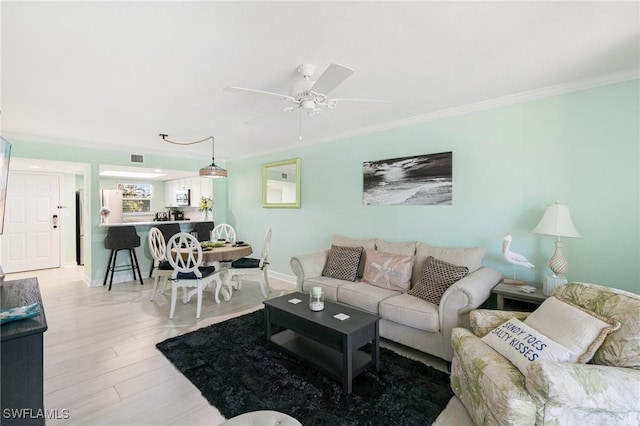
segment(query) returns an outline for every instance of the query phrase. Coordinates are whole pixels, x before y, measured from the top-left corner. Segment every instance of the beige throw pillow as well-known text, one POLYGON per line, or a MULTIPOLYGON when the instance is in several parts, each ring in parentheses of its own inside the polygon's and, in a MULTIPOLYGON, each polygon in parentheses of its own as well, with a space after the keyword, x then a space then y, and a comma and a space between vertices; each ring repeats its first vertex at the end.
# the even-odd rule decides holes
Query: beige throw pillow
POLYGON ((325 276, 348 281, 355 281, 362 253, 363 253, 363 247, 347 247, 332 245, 328 255, 326 264, 321 276, 325 276))
POLYGON ((451 264, 435 258, 429 255, 426 260, 421 274, 416 284, 408 293, 409 294, 418 297, 434 304, 438 305, 445 291, 453 284, 467 275, 470 270, 465 266, 460 266, 451 264))
POLYGON ((415 260, 415 256, 404 256, 387 253, 375 250, 368 249, 366 252, 366 259, 364 271, 363 280, 375 286, 405 292, 410 289, 410 283, 413 265, 415 260))
POLYGON ((621 325, 619 321, 598 314, 583 308, 568 301, 553 296, 548 298, 533 312, 525 319, 524 323, 550 338, 575 353, 579 354, 578 363, 587 363, 609 334, 619 329, 621 325))

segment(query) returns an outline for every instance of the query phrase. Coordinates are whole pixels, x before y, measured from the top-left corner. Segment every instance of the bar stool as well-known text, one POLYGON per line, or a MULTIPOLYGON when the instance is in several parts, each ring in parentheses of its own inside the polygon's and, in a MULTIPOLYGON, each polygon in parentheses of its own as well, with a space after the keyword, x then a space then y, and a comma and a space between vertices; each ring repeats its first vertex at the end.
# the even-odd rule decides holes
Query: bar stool
POLYGON ((197 234, 196 238, 200 242, 209 241, 211 232, 214 228, 214 222, 200 222, 195 224, 191 232, 196 232, 197 234))
POLYGON ((107 235, 104 240, 105 248, 111 250, 109 262, 103 283, 105 286, 111 271, 111 277, 109 283, 109 291, 111 290, 114 272, 130 269, 133 271, 133 278, 136 279, 136 269, 141 285, 143 284, 135 248, 140 246, 141 242, 134 226, 116 226, 108 228, 107 235), (128 250, 131 263, 127 265, 117 265, 117 253, 121 250, 128 250))

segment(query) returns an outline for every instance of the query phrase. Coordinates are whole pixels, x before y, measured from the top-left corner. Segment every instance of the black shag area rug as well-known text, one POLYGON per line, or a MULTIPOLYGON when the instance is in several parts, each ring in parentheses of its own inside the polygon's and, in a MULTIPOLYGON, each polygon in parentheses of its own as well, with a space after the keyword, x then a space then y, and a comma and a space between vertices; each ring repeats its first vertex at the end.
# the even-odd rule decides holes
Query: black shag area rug
POLYGON ((264 312, 261 310, 157 343, 157 348, 200 390, 204 397, 228 419, 243 413, 259 410, 275 410, 292 416, 306 426, 323 425, 431 425, 453 395, 450 387, 448 374, 397 354, 389 349, 381 348, 379 373, 373 367, 353 379, 353 394, 345 395, 341 384, 277 349, 265 346, 264 312))

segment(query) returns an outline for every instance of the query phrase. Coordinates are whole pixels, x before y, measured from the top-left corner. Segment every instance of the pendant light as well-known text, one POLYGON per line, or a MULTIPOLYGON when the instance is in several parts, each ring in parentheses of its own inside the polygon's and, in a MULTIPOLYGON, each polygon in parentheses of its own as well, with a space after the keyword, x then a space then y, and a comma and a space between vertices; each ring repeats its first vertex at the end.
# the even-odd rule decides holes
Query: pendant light
POLYGON ((215 164, 214 147, 214 137, 212 136, 208 137, 204 139, 192 142, 178 142, 167 140, 168 134, 159 134, 164 141, 174 144, 179 145, 190 145, 200 143, 211 139, 212 145, 212 163, 209 165, 200 169, 199 174, 200 177, 215 178, 223 178, 227 177, 227 172, 224 168, 220 167, 215 164))

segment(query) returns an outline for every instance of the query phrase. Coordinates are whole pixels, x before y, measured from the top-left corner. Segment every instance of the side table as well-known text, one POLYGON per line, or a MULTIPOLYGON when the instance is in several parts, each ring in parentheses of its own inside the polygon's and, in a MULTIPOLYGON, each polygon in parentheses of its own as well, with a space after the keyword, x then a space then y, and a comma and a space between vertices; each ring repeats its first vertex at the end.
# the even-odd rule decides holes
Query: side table
POLYGON ((0 328, 1 339, 0 348, 0 405, 2 409, 0 422, 3 426, 16 425, 45 425, 43 386, 43 334, 48 328, 38 284, 37 278, 27 278, 4 282, 4 286, 0 290, 0 306, 4 309, 27 305, 36 302, 40 303, 40 314, 32 318, 5 323, 0 328))
POLYGON ((527 285, 536 287, 536 291, 532 293, 527 293, 519 290, 520 285, 507 284, 502 281, 492 289, 492 293, 496 294, 497 298, 497 310, 504 310, 533 311, 547 298, 542 292, 542 286, 537 283, 527 283, 527 285))

